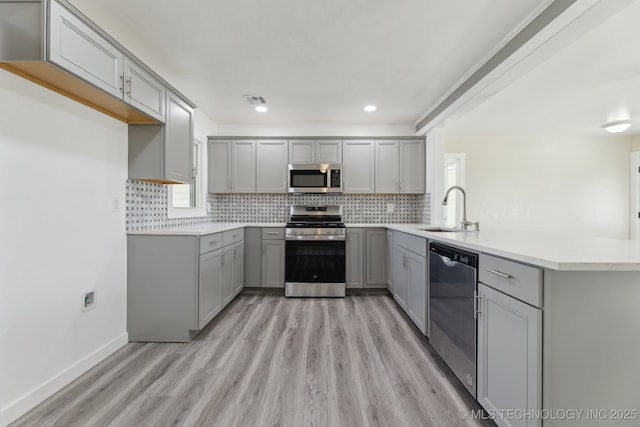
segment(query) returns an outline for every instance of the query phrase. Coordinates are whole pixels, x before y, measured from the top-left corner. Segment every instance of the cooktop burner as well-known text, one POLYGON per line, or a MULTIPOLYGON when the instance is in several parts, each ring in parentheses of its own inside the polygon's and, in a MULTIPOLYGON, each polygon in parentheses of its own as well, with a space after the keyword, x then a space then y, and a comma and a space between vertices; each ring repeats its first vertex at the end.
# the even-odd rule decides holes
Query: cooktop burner
POLYGON ((345 228, 345 224, 341 222, 289 222, 286 224, 286 228, 345 228))
POLYGON ((342 206, 316 206, 292 205, 290 209, 290 221, 286 224, 286 228, 344 228, 345 226, 342 220, 342 206))

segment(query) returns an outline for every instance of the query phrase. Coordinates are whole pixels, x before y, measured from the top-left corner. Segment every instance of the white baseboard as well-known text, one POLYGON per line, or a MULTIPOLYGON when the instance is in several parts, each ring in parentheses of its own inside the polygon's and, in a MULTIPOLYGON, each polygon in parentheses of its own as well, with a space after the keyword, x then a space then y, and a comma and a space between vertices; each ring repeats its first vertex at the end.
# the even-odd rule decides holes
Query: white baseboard
POLYGON ((3 427, 9 424, 70 383, 128 343, 128 333, 125 332, 114 339, 78 361, 66 369, 51 378, 8 405, 4 407, 0 408, 0 426, 3 427))

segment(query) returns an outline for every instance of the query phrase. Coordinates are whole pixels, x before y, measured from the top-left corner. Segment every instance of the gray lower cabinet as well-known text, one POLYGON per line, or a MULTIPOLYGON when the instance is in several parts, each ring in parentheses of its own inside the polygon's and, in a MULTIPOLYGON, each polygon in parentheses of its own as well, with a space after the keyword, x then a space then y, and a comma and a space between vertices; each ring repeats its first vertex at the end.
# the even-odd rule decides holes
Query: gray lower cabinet
POLYGON ((526 414, 542 408, 542 309, 542 270, 534 267, 480 253, 479 266, 477 340, 477 401, 488 411, 496 415, 495 422, 500 426, 518 425, 531 427, 540 425, 540 419, 533 417, 517 420, 506 418, 507 410, 519 410, 526 414))
POLYGON ((346 269, 345 273, 346 287, 349 288, 363 288, 364 284, 364 256, 365 248, 364 229, 360 228, 346 228, 346 269))
POLYGON ((233 295, 235 296, 243 290, 244 286, 244 242, 240 242, 233 245, 232 257, 233 265, 233 295))
POLYGON ((243 259, 244 231, 240 229, 203 236, 181 235, 128 235, 127 292, 127 324, 130 341, 188 342, 218 314, 243 288, 243 259))
POLYGON ((207 253, 200 255, 199 264, 198 307, 198 329, 201 329, 209 323, 222 309, 222 249, 218 249, 207 253))
POLYGON ((244 270, 244 287, 255 287, 257 288, 262 286, 262 227, 247 227, 245 231, 244 270))
POLYGON ((366 279, 365 286, 375 288, 382 288, 387 287, 387 234, 384 228, 378 229, 365 229, 365 249, 366 257, 365 261, 366 269, 366 279))
POLYGON ((262 274, 261 287, 271 287, 284 288, 285 270, 285 228, 262 228, 262 274))
POLYGON ((346 233, 346 268, 345 275, 347 288, 362 288, 366 287, 375 288, 383 288, 387 286, 387 266, 386 230, 383 228, 347 228, 346 233))
POLYGON ((427 303, 428 294, 427 275, 427 239, 420 237, 395 231, 394 235, 393 272, 393 279, 394 297, 400 306, 405 310, 407 314, 422 333, 426 335, 427 303))
POLYGON ((394 264, 393 260, 394 248, 394 231, 389 229, 386 230, 387 239, 386 243, 387 249, 387 256, 386 260, 387 270, 387 287, 390 292, 394 295, 394 289, 393 280, 394 274, 393 269, 394 264))
POLYGON ((394 244, 392 259, 392 272, 393 294, 395 300, 405 311, 408 291, 407 286, 406 252, 402 247, 394 244))

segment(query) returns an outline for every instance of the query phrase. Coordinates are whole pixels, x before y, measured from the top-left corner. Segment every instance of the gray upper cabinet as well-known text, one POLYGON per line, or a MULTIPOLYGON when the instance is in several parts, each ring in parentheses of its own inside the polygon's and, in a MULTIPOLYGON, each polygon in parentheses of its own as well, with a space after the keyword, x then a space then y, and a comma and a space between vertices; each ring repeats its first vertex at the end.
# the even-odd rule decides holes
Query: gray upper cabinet
POLYGON ((166 106, 165 143, 165 179, 172 181, 183 182, 190 182, 192 175, 192 152, 191 145, 193 141, 193 109, 184 101, 172 92, 168 92, 166 106))
POLYGON ((399 191, 399 142, 396 140, 375 140, 375 193, 395 193, 399 191))
POLYGON ((122 85, 121 76, 123 75, 124 55, 120 50, 74 14, 56 1, 51 1, 49 49, 50 61, 64 68, 115 97, 122 98, 122 85))
POLYGON ((189 105, 179 97, 171 92, 167 92, 166 115, 166 123, 155 125, 129 125, 129 178, 167 184, 174 183, 189 183, 192 178, 192 151, 191 146, 193 139, 193 111, 189 105))
POLYGON ((374 140, 346 140, 343 144, 343 193, 374 193, 374 140))
POLYGON ((257 140, 256 191, 260 193, 282 193, 287 192, 287 169, 288 155, 287 151, 288 144, 288 140, 257 140))
POLYGON ((421 194, 425 192, 426 171, 425 144, 424 139, 412 140, 394 140, 376 139, 375 144, 375 193, 398 193, 421 194))
POLYGON ((231 151, 232 141, 228 140, 208 140, 208 193, 225 193, 231 191, 231 151))
POLYGON ((243 193, 250 193, 256 191, 256 143, 252 140, 247 141, 243 140, 239 141, 234 141, 232 145, 231 156, 231 188, 232 192, 243 193))
POLYGON ((408 140, 400 141, 399 160, 399 178, 400 184, 399 193, 408 193, 421 194, 425 192, 426 172, 426 157, 425 153, 426 145, 424 138, 419 140, 408 140))
MULTIPOLYGON (((177 92, 163 79, 66 0, 48 0, 44 1, 0 1, 0 32, 2 39, 0 46, 0 67, 16 74, 129 124, 156 124, 165 122, 165 91, 170 90, 177 92)), ((191 108, 196 107, 187 101, 191 108)))
POLYGON ((125 56, 124 61, 124 79, 123 84, 124 100, 136 108, 155 118, 161 122, 165 122, 166 95, 167 91, 165 86, 140 65, 129 58, 125 56))
POLYGON ((288 163, 342 163, 342 140, 289 140, 289 150, 288 163))
POLYGON ((210 138, 208 142, 208 193, 250 193, 256 191, 256 140, 244 140, 212 139, 210 138))

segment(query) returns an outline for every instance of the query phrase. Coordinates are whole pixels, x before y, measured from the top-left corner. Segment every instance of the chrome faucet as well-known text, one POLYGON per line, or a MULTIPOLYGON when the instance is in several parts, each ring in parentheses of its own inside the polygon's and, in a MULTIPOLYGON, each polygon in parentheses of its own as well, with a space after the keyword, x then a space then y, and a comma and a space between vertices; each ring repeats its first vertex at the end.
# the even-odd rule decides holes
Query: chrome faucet
POLYGON ((462 187, 455 185, 448 188, 446 192, 443 200, 441 205, 447 205, 449 193, 453 190, 457 189, 461 191, 462 195, 463 203, 463 210, 461 224, 462 230, 467 230, 470 225, 474 226, 476 231, 480 230, 479 229, 479 222, 473 222, 467 221, 466 214, 466 192, 462 187))

